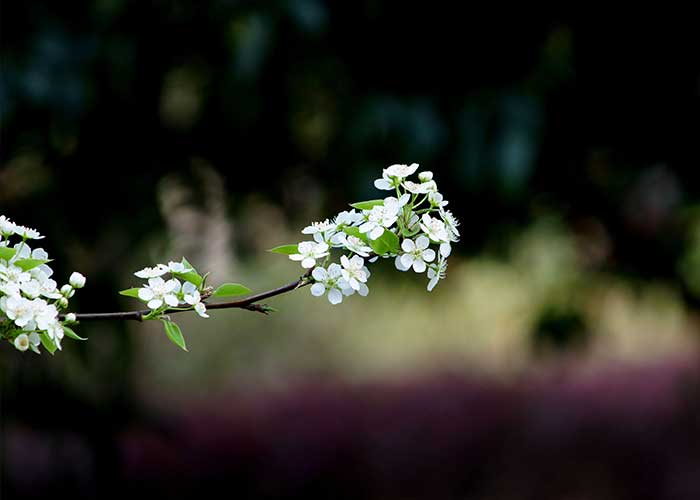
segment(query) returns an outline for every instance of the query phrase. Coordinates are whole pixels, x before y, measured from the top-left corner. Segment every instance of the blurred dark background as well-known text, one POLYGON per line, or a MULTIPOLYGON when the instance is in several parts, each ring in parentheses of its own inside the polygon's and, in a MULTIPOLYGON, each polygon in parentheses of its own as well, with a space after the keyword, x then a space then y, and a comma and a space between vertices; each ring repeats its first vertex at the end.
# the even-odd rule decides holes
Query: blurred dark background
POLYGON ((698 313, 700 286, 700 184, 695 182, 700 158, 700 42, 693 19, 638 12, 617 19, 601 12, 598 22, 498 8, 486 13, 459 3, 278 1, 274 2, 99 1, 87 2, 2 2, 0 9, 0 213, 41 231, 58 277, 77 269, 88 276, 88 286, 71 301, 77 311, 110 311, 137 307, 114 291, 135 285, 129 273, 152 263, 184 256, 219 281, 240 281, 258 291, 296 278, 298 266, 264 250, 300 240, 300 228, 344 209, 349 202, 377 197, 371 183, 388 164, 417 162, 432 172, 462 226, 446 280, 429 295, 422 279, 397 273, 390 264, 375 266, 369 298, 333 307, 303 291, 273 301, 281 311, 268 318, 241 311, 218 311, 211 320, 182 319, 190 353, 178 352, 153 324, 83 324, 88 343, 67 342, 55 357, 18 353, 8 345, 0 350, 2 496, 39 496, 60 490, 82 498, 168 491, 171 498, 216 493, 216 487, 241 498, 699 498, 700 492, 698 313))

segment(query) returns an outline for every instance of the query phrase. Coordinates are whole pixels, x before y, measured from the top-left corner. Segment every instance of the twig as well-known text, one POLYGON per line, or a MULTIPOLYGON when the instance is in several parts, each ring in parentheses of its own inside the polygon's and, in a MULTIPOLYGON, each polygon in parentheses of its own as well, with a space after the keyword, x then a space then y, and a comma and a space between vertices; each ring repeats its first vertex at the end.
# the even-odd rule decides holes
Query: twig
MULTIPOLYGON (((259 312, 267 315, 272 309, 267 305, 257 303, 263 300, 292 291, 310 284, 309 278, 311 269, 297 280, 280 287, 256 294, 250 296, 246 298, 235 301, 215 303, 206 303, 207 310, 222 309, 231 309, 236 308, 259 312)), ((134 311, 101 313, 80 313, 76 314, 76 321, 110 320, 129 320, 142 321, 145 316, 153 311, 147 309, 134 311)), ((192 312, 192 309, 183 310, 179 309, 170 309, 165 311, 161 314, 166 315, 188 312, 192 312)))

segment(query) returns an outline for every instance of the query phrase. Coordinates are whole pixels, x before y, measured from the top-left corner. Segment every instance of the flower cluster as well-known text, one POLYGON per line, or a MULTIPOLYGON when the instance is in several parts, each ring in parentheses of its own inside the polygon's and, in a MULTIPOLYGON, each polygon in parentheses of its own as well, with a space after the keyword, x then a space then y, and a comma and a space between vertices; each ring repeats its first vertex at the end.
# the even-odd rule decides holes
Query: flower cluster
POLYGON ((43 239, 38 231, 14 223, 4 215, 0 215, 0 337, 9 341, 20 351, 31 350, 39 354, 40 343, 50 354, 61 348, 61 342, 64 336, 82 340, 66 324, 75 323, 76 316, 70 313, 61 318, 60 312, 68 307, 69 300, 74 294, 76 288, 82 288, 86 281, 85 277, 76 271, 70 276, 69 283, 60 287, 52 277, 54 271, 47 265, 50 261, 48 254, 43 248, 31 248, 27 241, 43 239))
POLYGON ((418 164, 393 165, 383 170, 382 177, 373 183, 378 190, 392 191, 395 196, 351 204, 352 210, 340 212, 336 217, 312 224, 302 230, 302 234, 311 235, 314 240, 274 248, 275 252, 287 254, 291 260, 300 261, 303 268, 312 269, 311 276, 314 283, 310 292, 315 296, 326 295, 332 304, 339 304, 344 297, 357 293, 365 297, 368 293, 367 281, 370 275, 364 261, 374 262, 379 258, 394 258, 395 269, 427 274, 428 282, 427 288, 429 292, 446 276, 447 258, 451 252, 451 244, 459 241, 458 221, 450 211, 444 208, 449 204, 438 190, 432 172, 424 171, 418 174, 418 183, 408 179, 418 170, 418 164), (329 263, 332 248, 344 252, 339 263, 329 263))
POLYGON ((135 297, 143 301, 152 312, 148 315, 155 317, 167 310, 183 310, 192 309, 201 317, 208 318, 205 304, 202 300, 203 294, 208 293, 205 285, 206 277, 200 276, 187 260, 183 258, 182 262, 175 262, 171 261, 167 264, 157 264, 153 267, 147 267, 133 274, 137 277, 148 281, 142 287, 129 289, 119 292, 123 295, 135 297))

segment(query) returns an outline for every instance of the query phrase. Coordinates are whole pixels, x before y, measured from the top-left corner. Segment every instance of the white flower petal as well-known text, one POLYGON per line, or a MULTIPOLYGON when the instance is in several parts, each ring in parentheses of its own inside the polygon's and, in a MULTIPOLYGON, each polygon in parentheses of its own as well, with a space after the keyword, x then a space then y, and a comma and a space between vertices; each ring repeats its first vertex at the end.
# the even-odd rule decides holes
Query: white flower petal
POLYGON ((315 258, 307 257, 303 259, 301 264, 303 268, 308 269, 309 269, 315 266, 316 262, 315 258))
POLYGON ((423 235, 420 235, 416 240, 416 247, 421 250, 424 250, 428 248, 430 242, 429 238, 423 235))
POLYGON ((404 239, 401 245, 401 247, 404 251, 405 252, 412 252, 415 248, 414 242, 412 240, 408 239, 404 239))
POLYGON ((420 259, 416 259, 413 263, 413 270, 418 273, 423 273, 426 269, 426 265, 424 261, 420 259))
POLYGON ((401 264, 407 269, 409 269, 414 262, 415 258, 414 255, 410 254, 403 254, 401 257, 401 264))
POLYGON ((318 297, 323 295, 325 291, 325 286, 321 283, 315 283, 315 284, 311 286, 311 294, 318 297))
POLYGON ((138 296, 141 300, 145 301, 149 301, 153 299, 154 295, 152 290, 147 288, 142 288, 138 290, 138 296))
POLYGON ((334 305, 338 304, 342 302, 342 294, 338 289, 334 288, 328 292, 328 299, 330 303, 334 305))
POLYGON ((148 302, 147 305, 149 308, 154 310, 157 309, 162 306, 163 302, 161 299, 153 299, 148 302))
POLYGON ((431 249, 427 249, 423 251, 422 255, 422 259, 426 262, 432 262, 435 258, 436 255, 434 250, 431 249))

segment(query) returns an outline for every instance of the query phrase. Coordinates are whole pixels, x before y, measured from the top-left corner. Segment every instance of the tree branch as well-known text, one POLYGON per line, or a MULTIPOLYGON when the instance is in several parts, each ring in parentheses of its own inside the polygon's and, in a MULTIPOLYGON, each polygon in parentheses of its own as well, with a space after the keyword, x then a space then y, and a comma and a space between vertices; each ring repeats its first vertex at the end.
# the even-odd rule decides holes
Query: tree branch
MULTIPOLYGON (((209 303, 205 302, 207 310, 222 309, 231 309, 236 308, 259 312, 266 314, 272 310, 264 304, 259 304, 260 301, 295 290, 310 284, 309 278, 311 269, 297 280, 277 288, 256 294, 250 296, 246 298, 234 301, 215 303, 209 303)), ((129 320, 142 321, 145 316, 153 311, 147 309, 134 311, 101 313, 80 313, 76 314, 76 321, 110 320, 129 320)), ((168 309, 161 314, 166 315, 194 311, 191 309, 184 310, 178 309, 168 309)), ((61 315, 62 319, 66 315, 61 315)))

